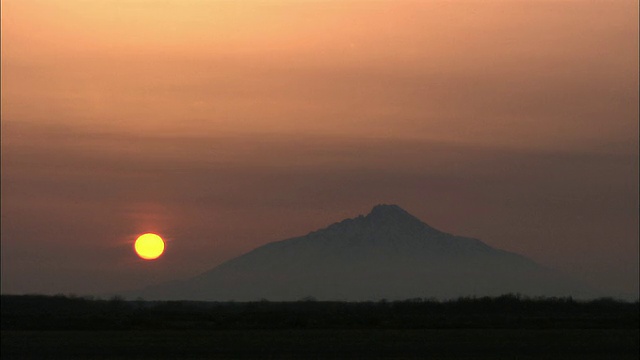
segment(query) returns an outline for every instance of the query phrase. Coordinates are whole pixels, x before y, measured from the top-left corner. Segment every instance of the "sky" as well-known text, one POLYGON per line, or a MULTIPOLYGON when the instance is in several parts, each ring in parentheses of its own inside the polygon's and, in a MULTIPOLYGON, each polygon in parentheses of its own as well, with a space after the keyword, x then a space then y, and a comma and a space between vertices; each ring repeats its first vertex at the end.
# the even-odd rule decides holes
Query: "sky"
POLYGON ((638 2, 633 0, 306 1, 100 0, 2 0, 2 39, 1 293, 28 293, 92 295, 144 287, 158 282, 191 277, 268 242, 306 234, 340 220, 368 213, 376 203, 397 204, 433 227, 454 234, 477 238, 494 247, 520 253, 547 267, 557 269, 614 296, 638 297, 639 250, 638 175, 638 2), (155 231, 167 241, 165 255, 154 261, 139 260, 132 248, 136 236, 155 231))

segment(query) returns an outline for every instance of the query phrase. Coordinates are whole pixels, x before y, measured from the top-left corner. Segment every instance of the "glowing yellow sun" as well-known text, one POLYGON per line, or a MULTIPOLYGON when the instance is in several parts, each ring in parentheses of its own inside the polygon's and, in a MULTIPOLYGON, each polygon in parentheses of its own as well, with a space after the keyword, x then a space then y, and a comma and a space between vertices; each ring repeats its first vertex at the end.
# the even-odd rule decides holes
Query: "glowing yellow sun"
POLYGON ((165 246, 164 242, 161 237, 155 234, 151 233, 147 233, 140 236, 136 239, 134 247, 136 252, 140 258, 147 260, 152 260, 158 258, 164 251, 165 246))

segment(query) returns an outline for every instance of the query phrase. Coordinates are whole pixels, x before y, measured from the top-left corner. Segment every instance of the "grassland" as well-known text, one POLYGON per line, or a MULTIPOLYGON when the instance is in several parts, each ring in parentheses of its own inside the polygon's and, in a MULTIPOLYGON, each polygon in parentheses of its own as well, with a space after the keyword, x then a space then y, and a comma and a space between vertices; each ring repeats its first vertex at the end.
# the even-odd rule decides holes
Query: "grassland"
POLYGON ((239 359, 246 358, 259 359, 370 359, 374 358, 419 359, 425 358, 438 359, 638 359, 639 329, 559 329, 555 330, 509 329, 464 329, 378 330, 372 329, 342 330, 291 330, 179 330, 157 331, 152 330, 136 331, 2 331, 2 359, 239 359))
POLYGON ((638 304, 603 300, 591 302, 577 302, 570 299, 522 299, 512 296, 439 302, 418 299, 402 302, 351 303, 329 303, 310 301, 287 303, 256 302, 250 303, 130 302, 119 299, 99 300, 59 297, 14 297, 2 296, 2 359, 340 359, 637 359, 640 340, 638 325, 638 304))

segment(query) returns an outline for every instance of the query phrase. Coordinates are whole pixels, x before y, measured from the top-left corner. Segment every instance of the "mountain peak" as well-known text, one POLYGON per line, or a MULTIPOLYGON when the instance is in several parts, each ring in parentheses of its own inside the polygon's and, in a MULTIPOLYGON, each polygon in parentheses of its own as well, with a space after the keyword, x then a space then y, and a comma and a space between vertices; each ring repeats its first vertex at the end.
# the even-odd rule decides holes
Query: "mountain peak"
POLYGON ((399 206, 394 204, 379 204, 374 206, 370 212, 367 216, 385 216, 383 217, 392 216, 409 216, 414 217, 399 206))
POLYGON ((566 295, 581 288, 567 280, 558 280, 558 276, 521 256, 492 248, 478 240, 448 234, 432 228, 397 205, 382 204, 374 207, 368 215, 344 220, 307 235, 266 244, 197 276, 177 283, 163 285, 130 295, 151 298, 226 301, 230 300, 253 301, 262 298, 279 301, 292 301, 307 296, 313 296, 325 300, 350 300, 361 301, 381 299, 402 299, 420 297, 447 298, 472 295, 485 296, 511 292, 535 295, 566 295))
POLYGON ((373 207, 371 211, 365 218, 373 222, 378 223, 394 223, 399 224, 414 223, 418 223, 423 224, 420 220, 409 213, 397 205, 380 204, 373 207))
POLYGON ((380 204, 373 207, 369 214, 364 217, 364 220, 374 225, 375 229, 381 226, 388 229, 391 228, 404 231, 426 231, 432 234, 441 233, 440 231, 428 225, 399 206, 394 204, 380 204))

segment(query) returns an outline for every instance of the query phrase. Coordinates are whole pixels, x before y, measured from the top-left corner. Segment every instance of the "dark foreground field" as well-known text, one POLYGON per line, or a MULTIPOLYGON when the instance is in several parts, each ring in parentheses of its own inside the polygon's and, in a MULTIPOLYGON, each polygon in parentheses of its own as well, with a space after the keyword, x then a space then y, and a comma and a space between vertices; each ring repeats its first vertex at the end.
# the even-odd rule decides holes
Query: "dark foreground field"
POLYGON ((114 299, 106 301, 62 297, 16 296, 2 296, 2 359, 236 359, 243 358, 266 359, 274 358, 299 359, 367 359, 375 358, 422 359, 638 359, 640 336, 638 329, 638 304, 602 300, 591 302, 577 302, 570 299, 547 299, 529 300, 511 296, 441 302, 418 300, 399 302, 352 303, 306 301, 290 303, 257 302, 253 303, 131 302, 114 299))
POLYGON ((331 359, 382 358, 415 359, 423 358, 446 359, 638 359, 638 329, 561 329, 557 330, 507 329, 449 329, 391 330, 387 329, 327 330, 228 330, 108 331, 2 331, 2 359, 222 359, 245 358, 331 359))
POLYGON ((393 330, 387 329, 291 330, 240 330, 92 331, 2 331, 2 359, 238 359, 242 358, 263 359, 369 359, 382 358, 407 359, 638 359, 638 329, 560 329, 556 330, 510 329, 445 329, 393 330))

